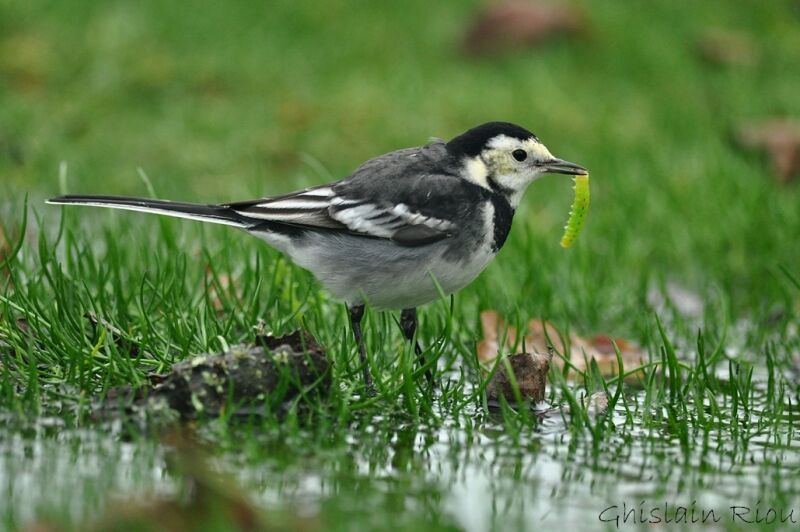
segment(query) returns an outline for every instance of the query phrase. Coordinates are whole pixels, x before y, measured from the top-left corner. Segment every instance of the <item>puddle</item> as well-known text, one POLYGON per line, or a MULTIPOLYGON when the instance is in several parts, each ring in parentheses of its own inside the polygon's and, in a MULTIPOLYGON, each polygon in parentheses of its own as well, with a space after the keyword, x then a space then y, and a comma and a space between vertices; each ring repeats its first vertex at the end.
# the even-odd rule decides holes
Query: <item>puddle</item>
MULTIPOLYGON (((780 421, 765 421, 764 412, 770 409, 765 390, 757 384, 749 414, 727 412, 701 430, 690 428, 688 435, 675 434, 668 423, 644 415, 646 391, 634 391, 626 395, 627 410, 620 402, 613 413, 614 431, 607 431, 597 443, 588 431, 575 431, 559 416, 552 416, 515 434, 508 433, 500 419, 469 408, 431 428, 388 416, 358 417, 348 427, 311 429, 203 425, 199 436, 216 447, 211 459, 215 468, 233 476, 261 508, 315 518, 324 528, 342 529, 415 527, 427 523, 430 528, 476 530, 572 526, 618 527, 639 527, 638 518, 690 518, 713 509, 721 527, 737 522, 731 506, 751 509, 750 519, 756 519, 756 509, 794 512, 790 518, 800 522, 799 444, 793 441, 794 425, 800 417, 796 398, 787 399, 780 421), (745 438, 720 421, 726 419, 747 431, 745 438)), ((11 430, 12 421, 5 419, 7 437, 0 443, 0 514, 9 530, 42 517, 81 523, 98 515, 112 497, 121 498, 151 494, 170 495, 177 487, 165 462, 165 447, 155 438, 128 440, 118 426, 102 430, 65 428, 58 420, 45 420, 23 431, 11 430)), ((739 508, 739 525, 746 525, 744 510, 739 508)))

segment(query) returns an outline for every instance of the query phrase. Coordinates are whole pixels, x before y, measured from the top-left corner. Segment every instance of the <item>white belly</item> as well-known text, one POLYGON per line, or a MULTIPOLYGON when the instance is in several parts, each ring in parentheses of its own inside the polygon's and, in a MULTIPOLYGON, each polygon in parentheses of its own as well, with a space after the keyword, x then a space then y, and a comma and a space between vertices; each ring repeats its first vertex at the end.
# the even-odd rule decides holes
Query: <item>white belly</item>
POLYGON ((387 239, 362 237, 328 231, 308 231, 291 239, 275 233, 257 233, 258 236, 286 254, 298 265, 312 272, 322 285, 336 297, 351 305, 365 303, 380 309, 399 309, 412 308, 437 300, 443 295, 450 295, 472 282, 486 267, 496 254, 492 244, 494 210, 490 203, 483 210, 483 228, 463 228, 455 237, 418 247, 403 247, 387 239))
POLYGON ((288 255, 298 265, 312 272, 322 285, 336 297, 349 304, 367 303, 377 309, 400 309, 416 307, 436 300, 442 295, 452 294, 472 282, 486 267, 495 255, 489 243, 479 246, 474 253, 456 260, 444 256, 450 242, 441 242, 419 247, 401 247, 388 240, 370 239, 327 233, 310 235, 304 245, 295 245, 282 237, 265 234, 262 238, 288 255))
POLYGON ((355 291, 347 278, 340 284, 336 275, 329 276, 330 284, 323 282, 334 295, 346 301, 357 302, 366 302, 378 309, 398 309, 411 308, 426 304, 456 292, 468 285, 484 270, 495 255, 482 250, 465 261, 455 262, 445 259, 439 254, 425 263, 421 262, 417 268, 400 271, 388 264, 383 268, 376 268, 370 273, 370 282, 361 282, 355 291))

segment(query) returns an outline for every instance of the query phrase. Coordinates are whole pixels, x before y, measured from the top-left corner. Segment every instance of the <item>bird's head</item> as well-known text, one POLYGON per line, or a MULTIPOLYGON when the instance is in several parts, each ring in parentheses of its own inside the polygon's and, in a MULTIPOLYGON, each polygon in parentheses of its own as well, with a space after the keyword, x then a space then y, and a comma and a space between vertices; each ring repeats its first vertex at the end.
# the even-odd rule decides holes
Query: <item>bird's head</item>
POLYGON ((513 208, 517 207, 525 190, 530 183, 545 173, 556 173, 572 175, 585 175, 589 173, 584 167, 554 157, 533 133, 519 126, 505 122, 490 122, 471 129, 449 141, 446 146, 449 153, 463 164, 463 176, 468 180, 478 185, 506 196, 513 208))

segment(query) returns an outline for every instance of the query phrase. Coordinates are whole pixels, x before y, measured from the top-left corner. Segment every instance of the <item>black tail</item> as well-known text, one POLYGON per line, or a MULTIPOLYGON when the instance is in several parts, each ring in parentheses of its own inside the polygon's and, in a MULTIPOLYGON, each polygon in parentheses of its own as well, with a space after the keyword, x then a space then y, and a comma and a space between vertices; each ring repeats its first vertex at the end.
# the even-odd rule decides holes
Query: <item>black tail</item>
POLYGON ((227 225, 243 228, 253 226, 253 220, 249 220, 225 205, 207 205, 128 197, 102 196, 86 196, 71 195, 52 198, 46 202, 50 204, 81 205, 120 209, 158 214, 227 225))

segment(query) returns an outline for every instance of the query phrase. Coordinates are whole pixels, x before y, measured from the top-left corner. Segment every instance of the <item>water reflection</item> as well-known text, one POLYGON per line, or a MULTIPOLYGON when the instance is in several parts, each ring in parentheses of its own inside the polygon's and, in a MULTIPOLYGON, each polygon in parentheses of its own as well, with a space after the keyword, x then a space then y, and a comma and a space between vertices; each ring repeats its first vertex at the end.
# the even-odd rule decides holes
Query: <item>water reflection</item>
MULTIPOLYGON (((204 426, 198 436, 215 447, 212 460, 215 467, 232 475, 263 507, 317 517, 340 528, 409 527, 425 524, 434 529, 458 528, 468 530, 600 525, 599 512, 613 505, 663 504, 726 508, 733 504, 754 505, 759 500, 785 506, 799 506, 797 469, 800 461, 792 435, 790 407, 779 423, 751 433, 746 443, 733 438, 727 425, 691 431, 688 445, 659 422, 645 424, 640 411, 644 392, 636 392, 627 398, 636 414, 631 424, 622 405, 613 414, 614 430, 607 430, 599 442, 589 433, 577 431, 559 416, 528 425, 513 434, 505 430, 503 420, 469 409, 434 426, 418 425, 401 416, 386 415, 358 418, 349 425, 304 428, 204 426)), ((0 510, 5 528, 13 528, 42 515, 79 522, 96 515, 112 496, 148 493, 169 494, 175 490, 175 480, 165 465, 165 446, 155 437, 126 440, 120 430, 71 429, 45 420, 24 430, 5 419, 7 437, 0 443, 0 510)), ((759 417, 751 413, 755 427, 759 417)))

